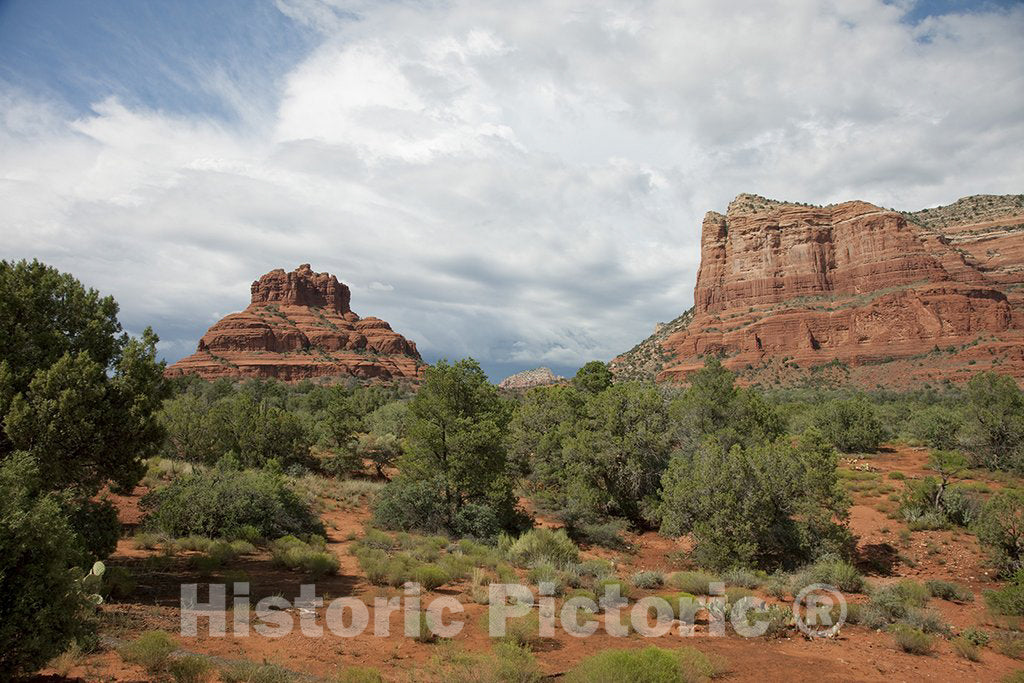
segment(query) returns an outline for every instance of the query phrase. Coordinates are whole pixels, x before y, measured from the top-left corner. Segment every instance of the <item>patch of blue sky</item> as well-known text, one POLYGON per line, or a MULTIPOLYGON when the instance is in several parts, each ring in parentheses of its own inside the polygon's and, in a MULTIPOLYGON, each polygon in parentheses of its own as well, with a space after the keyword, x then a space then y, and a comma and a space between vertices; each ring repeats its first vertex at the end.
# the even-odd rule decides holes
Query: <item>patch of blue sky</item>
POLYGON ((270 0, 130 0, 91 0, 87 2, 42 2, 35 0, 0 0, 0 82, 60 102, 80 113, 88 113, 91 104, 113 96, 127 104, 178 114, 206 116, 231 121, 246 115, 242 112, 273 107, 279 80, 316 45, 317 35, 280 12, 270 0))

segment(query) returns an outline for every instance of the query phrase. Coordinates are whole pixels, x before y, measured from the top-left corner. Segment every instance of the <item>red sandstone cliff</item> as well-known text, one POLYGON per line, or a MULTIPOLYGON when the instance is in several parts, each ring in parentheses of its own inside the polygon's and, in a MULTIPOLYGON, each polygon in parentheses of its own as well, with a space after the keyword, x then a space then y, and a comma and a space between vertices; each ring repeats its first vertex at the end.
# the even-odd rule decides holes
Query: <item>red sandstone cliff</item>
POLYGON ((710 354, 722 356, 727 367, 747 373, 749 382, 770 379, 758 370, 772 365, 777 380, 780 365, 806 369, 839 360, 856 383, 906 386, 943 379, 961 380, 984 368, 1024 377, 1024 195, 968 197, 952 205, 906 215, 858 201, 823 207, 778 202, 751 195, 739 195, 724 215, 709 211, 702 225, 701 258, 692 311, 610 363, 613 371, 624 377, 654 376, 660 380, 683 380, 710 354))
POLYGON ((278 269, 264 275, 251 285, 251 303, 244 311, 226 316, 211 327, 200 340, 197 352, 168 367, 166 375, 197 374, 207 379, 223 377, 272 377, 288 381, 330 376, 348 376, 364 379, 416 379, 421 375, 422 361, 414 343, 393 331, 388 323, 375 317, 361 318, 350 309, 350 289, 333 275, 313 272, 308 263, 291 272, 278 269))

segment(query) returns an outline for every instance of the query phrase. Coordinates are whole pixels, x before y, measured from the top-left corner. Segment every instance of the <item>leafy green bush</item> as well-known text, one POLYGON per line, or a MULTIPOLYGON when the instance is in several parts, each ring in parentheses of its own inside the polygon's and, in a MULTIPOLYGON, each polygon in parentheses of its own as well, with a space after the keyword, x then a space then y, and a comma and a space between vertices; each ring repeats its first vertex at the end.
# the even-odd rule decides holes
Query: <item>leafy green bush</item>
POLYGON ((545 528, 535 528, 521 535, 508 547, 507 554, 509 560, 518 566, 524 567, 537 562, 546 560, 556 565, 561 565, 578 562, 579 556, 579 550, 563 529, 553 530, 545 528))
POLYGON ((896 624, 889 629, 896 643, 901 650, 910 654, 923 655, 930 654, 934 647, 932 637, 919 630, 903 624, 896 624))
POLYGON ((671 650, 652 646, 639 650, 608 650, 586 658, 570 671, 563 679, 568 683, 620 683, 624 681, 635 683, 699 682, 709 680, 720 671, 721 666, 695 648, 687 647, 671 650))
POLYGON ((122 531, 116 508, 110 501, 75 500, 67 506, 68 518, 76 534, 92 560, 103 560, 114 552, 122 531))
POLYGON ((972 602, 974 599, 974 593, 969 589, 961 585, 954 582, 942 580, 927 580, 925 585, 930 595, 933 597, 961 603, 972 602))
POLYGON ((846 400, 834 400, 821 405, 815 416, 815 425, 829 442, 842 452, 851 453, 875 452, 888 436, 887 431, 878 416, 876 408, 865 399, 857 398, 846 400))
POLYGON ((1012 573, 1024 567, 1024 491, 1012 489, 1005 489, 994 494, 984 505, 974 529, 980 542, 1003 572, 1012 573))
POLYGON ((963 417, 958 410, 939 405, 933 405, 913 412, 907 423, 907 432, 915 442, 932 448, 943 449, 952 449, 958 446, 958 436, 963 424, 963 417))
POLYGON ((848 513, 849 500, 838 481, 836 452, 815 430, 808 430, 795 443, 786 436, 770 443, 744 447, 737 444, 727 451, 709 439, 703 442, 692 459, 680 455, 672 459, 662 481, 664 491, 662 532, 673 535, 690 532, 696 541, 693 555, 697 564, 718 569, 740 566, 770 570, 793 567, 828 552, 845 554, 852 546, 849 530, 839 523, 848 513))
POLYGON ((1006 616, 1024 616, 1024 570, 1018 570, 1009 584, 999 589, 983 591, 983 597, 987 607, 994 614, 1006 616))
POLYGON ((980 372, 968 384, 965 391, 964 423, 961 432, 962 440, 974 464, 995 470, 1020 470, 1024 437, 1024 397, 1013 378, 989 372, 980 372))
POLYGON ((138 665, 144 668, 147 672, 155 674, 165 670, 171 654, 177 649, 177 645, 168 632, 160 631, 146 631, 133 641, 122 646, 118 650, 121 657, 125 662, 138 665))
POLYGON ((519 528, 524 520, 514 493, 516 476, 507 459, 505 440, 510 411, 478 364, 470 358, 451 364, 442 360, 426 369, 423 383, 409 404, 406 449, 399 466, 401 473, 377 495, 374 512, 377 523, 386 528, 434 533, 440 531, 479 538, 492 538, 499 529, 519 528))
POLYGON ((34 494, 40 473, 33 458, 22 454, 15 454, 0 461, 0 670, 12 674, 32 672, 63 651, 74 641, 86 639, 91 632, 91 607, 79 580, 86 572, 73 569, 85 556, 56 496, 34 494))
POLYGON ((323 533, 323 526, 308 505, 300 499, 281 476, 264 471, 213 471, 180 477, 166 487, 150 492, 141 501, 148 514, 144 522, 147 528, 176 536, 197 535, 208 537, 232 537, 245 527, 254 527, 262 537, 276 538, 286 534, 323 533))

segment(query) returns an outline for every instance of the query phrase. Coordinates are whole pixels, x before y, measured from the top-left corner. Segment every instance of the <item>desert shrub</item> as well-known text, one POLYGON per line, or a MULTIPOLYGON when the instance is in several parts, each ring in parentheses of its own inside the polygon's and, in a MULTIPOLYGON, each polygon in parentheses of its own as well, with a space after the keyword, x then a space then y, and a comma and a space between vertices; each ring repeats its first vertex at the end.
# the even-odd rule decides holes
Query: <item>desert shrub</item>
POLYGON ((980 647, 986 646, 990 640, 990 635, 985 631, 973 627, 969 627, 961 632, 961 637, 980 647))
POLYGON ((766 581, 766 575, 762 572, 754 572, 743 569, 731 569, 722 574, 722 581, 728 585, 742 587, 752 589, 760 587, 766 581))
POLYGON ((951 640, 951 644, 954 651, 957 655, 974 662, 980 661, 981 657, 979 646, 963 636, 951 640))
POLYGON ((375 585, 386 585, 387 581, 387 572, 389 559, 387 553, 379 549, 365 548, 356 548, 353 552, 362 570, 366 575, 368 580, 375 585))
POLYGON ((55 673, 62 678, 67 678, 72 668, 80 664, 85 654, 81 646, 77 641, 72 641, 72 643, 61 653, 48 662, 47 667, 54 669, 55 673))
POLYGON ((623 581, 614 577, 606 577, 596 581, 594 585, 594 590, 600 600, 604 600, 606 595, 617 589, 620 598, 628 599, 632 592, 630 585, 623 581))
POLYGON ((458 580, 467 578, 474 567, 474 561, 469 557, 455 553, 448 553, 442 557, 438 563, 441 568, 450 578, 450 580, 458 580))
POLYGON ((51 494, 39 495, 34 492, 40 473, 33 459, 22 454, 15 454, 0 461, 0 670, 10 674, 34 671, 67 648, 73 641, 86 638, 91 631, 90 604, 78 581, 86 572, 72 569, 85 558, 57 497, 51 494))
POLYGON ((444 643, 438 646, 439 651, 432 660, 430 670, 440 680, 456 681, 470 683, 539 683, 544 678, 534 656, 529 648, 510 643, 499 642, 494 644, 492 653, 470 653, 444 643))
POLYGON ((372 667, 350 666, 343 669, 336 677, 332 679, 332 683, 384 683, 384 679, 379 671, 372 667))
POLYGON ((789 631, 794 622, 792 610, 788 606, 778 605, 767 605, 760 609, 749 610, 746 614, 747 623, 751 625, 766 621, 767 626, 761 637, 772 638, 784 637, 789 631))
POLYGON ((741 587, 726 587, 724 593, 726 604, 730 606, 747 597, 751 597, 755 594, 751 590, 741 587))
POLYGON ((668 584, 687 593, 695 595, 711 595, 710 583, 722 582, 719 577, 709 574, 701 572, 682 571, 671 574, 668 578, 668 584))
MULTIPOLYGON (((389 550, 395 546, 396 542, 396 538, 378 529, 370 528, 365 531, 364 537, 360 540, 360 544, 365 547, 389 550)), ((406 537, 412 539, 412 536, 406 534, 406 537)))
POLYGON ((829 442, 842 452, 875 452, 888 436, 887 431, 878 416, 877 409, 870 403, 861 397, 847 400, 835 400, 827 402, 820 407, 815 416, 815 425, 829 442))
POLYGON ((1009 583, 1001 588, 994 590, 987 590, 983 592, 983 597, 987 607, 993 614, 1008 616, 1024 616, 1024 570, 1018 570, 1009 583))
POLYGON ((951 630, 949 625, 943 620, 942 616, 938 611, 931 609, 910 608, 905 616, 898 622, 907 625, 926 633, 948 635, 951 630))
POLYGON ((406 583, 414 580, 414 576, 418 563, 410 556, 406 554, 400 554, 390 558, 387 563, 386 572, 386 583, 393 587, 401 587, 406 583))
POLYGON ((926 586, 910 580, 905 580, 898 583, 878 588, 872 592, 869 602, 858 607, 855 616, 852 611, 849 616, 851 623, 859 623, 874 629, 884 628, 891 624, 898 624, 929 633, 947 634, 950 627, 942 620, 941 615, 933 610, 921 609, 927 602, 930 597, 926 586))
POLYGON ((219 669, 219 674, 223 683, 290 683, 296 679, 294 675, 279 666, 271 664, 258 664, 251 662, 238 662, 219 669))
POLYGON ((167 666, 169 672, 176 683, 203 683, 210 680, 213 674, 213 665, 208 658, 195 655, 188 655, 183 657, 172 659, 167 666))
POLYGON ((526 615, 507 619, 505 624, 506 630, 505 635, 500 638, 501 643, 507 643, 524 648, 530 648, 540 640, 539 629, 539 616, 534 610, 526 615))
POLYGON ((150 673, 158 673, 165 669, 171 654, 178 648, 171 635, 163 631, 146 631, 133 641, 122 646, 118 649, 118 653, 125 662, 141 666, 150 673))
POLYGON ((628 546, 622 536, 629 524, 621 520, 599 521, 585 521, 573 522, 570 518, 567 522, 567 529, 570 536, 577 542, 612 549, 624 549, 628 546))
POLYGON ((762 587, 766 594, 781 600, 790 595, 790 581, 787 577, 778 575, 771 575, 765 582, 762 587))
POLYGON ((105 599, 122 600, 128 597, 134 592, 136 585, 136 581, 132 574, 127 568, 115 566, 108 566, 103 573, 101 583, 101 594, 105 599))
POLYGON ((566 675, 564 680, 568 683, 618 683, 628 680, 632 683, 697 682, 709 680, 720 671, 722 666, 694 648, 688 647, 671 650, 652 646, 639 650, 608 650, 584 659, 566 675))
POLYGON ((980 542, 1001 570, 1006 573, 1012 573, 1024 567, 1024 490, 1006 489, 995 493, 984 505, 974 528, 980 542))
POLYGON ((577 565, 577 570, 580 576, 584 577, 597 578, 614 573, 614 564, 608 560, 600 558, 595 558, 583 561, 577 565))
POLYGON ((426 610, 419 610, 418 615, 416 633, 413 637, 417 642, 424 643, 432 643, 437 641, 438 637, 430 627, 429 617, 426 610))
POLYGON ((558 570, 552 563, 546 560, 541 560, 533 565, 529 570, 527 574, 527 579, 530 583, 537 584, 544 582, 550 582, 558 579, 558 570))
POLYGON ((664 585, 664 576, 662 572, 656 571, 642 571, 634 574, 631 579, 632 586, 642 589, 652 589, 659 588, 664 585))
POLYGON ((1001 632, 993 636, 990 643, 992 648, 997 652, 1013 659, 1024 659, 1024 637, 1017 633, 1005 632, 1001 632))
POLYGON ((864 588, 864 579, 857 569, 843 559, 832 556, 828 556, 803 569, 793 577, 791 585, 792 594, 796 595, 805 587, 812 584, 824 584, 834 586, 838 589, 845 592, 861 592, 864 588))
POLYGON ((967 588, 954 582, 942 580, 927 580, 925 585, 930 595, 933 597, 961 603, 972 602, 974 599, 974 593, 967 588))
POLYGON ((524 567, 536 562, 545 560, 557 565, 579 562, 579 549, 562 529, 554 530, 543 528, 535 528, 521 535, 508 547, 507 554, 508 559, 518 566, 524 567))
POLYGON ((257 549, 254 544, 246 540, 235 540, 230 542, 230 550, 232 554, 236 556, 241 555, 253 554, 257 552, 257 549))
POLYGON ((828 552, 846 552, 850 545, 850 532, 836 521, 846 517, 849 501, 838 480, 836 452, 811 429, 793 443, 791 439, 780 438, 771 443, 744 447, 737 444, 726 452, 712 440, 705 441, 691 460, 681 455, 673 458, 663 479, 664 495, 662 532, 674 535, 690 531, 696 541, 694 557, 698 564, 713 568, 752 567, 765 569, 790 568, 828 552))
POLYGON ((917 607, 923 607, 928 601, 931 596, 927 587, 920 583, 909 579, 905 579, 893 584, 892 584, 880 590, 876 595, 891 593, 899 600, 908 606, 917 607))
POLYGON ((889 629, 898 647, 903 651, 910 654, 923 655, 930 654, 933 649, 933 638, 920 630, 903 624, 896 624, 889 629))
POLYGON ((135 533, 132 537, 133 545, 138 549, 151 550, 156 548, 160 542, 160 538, 159 535, 152 533, 140 531, 135 533))
POLYGON ((888 473, 888 478, 893 480, 902 481, 906 479, 906 475, 900 471, 892 471, 888 473))
POLYGON ((179 478, 166 487, 151 492, 144 497, 142 503, 148 513, 145 522, 147 528, 176 536, 195 535, 210 537, 229 537, 246 527, 254 527, 262 537, 276 538, 286 534, 324 533, 323 526, 310 508, 288 485, 283 477, 264 471, 224 471, 213 470, 179 478))
POLYGON ((176 544, 179 549, 183 551, 194 551, 205 552, 213 542, 213 540, 204 536, 193 535, 176 539, 176 544))
POLYGON ((422 586, 426 590, 431 591, 443 585, 449 581, 449 576, 441 567, 431 564, 426 564, 417 568, 413 574, 414 580, 422 586))
POLYGON ((311 543, 289 535, 278 539, 270 546, 273 559, 277 564, 292 569, 297 569, 318 578, 330 574, 336 574, 339 567, 339 562, 336 556, 329 551, 321 549, 322 545, 318 543, 311 543))

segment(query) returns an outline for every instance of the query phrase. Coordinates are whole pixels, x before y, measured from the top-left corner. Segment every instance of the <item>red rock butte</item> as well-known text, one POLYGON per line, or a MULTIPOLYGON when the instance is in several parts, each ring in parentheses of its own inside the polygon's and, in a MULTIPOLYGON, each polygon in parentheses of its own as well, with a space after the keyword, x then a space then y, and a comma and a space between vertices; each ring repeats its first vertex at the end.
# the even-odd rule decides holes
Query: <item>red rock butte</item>
POLYGON ((752 381, 777 381, 824 366, 842 371, 853 383, 867 386, 912 387, 935 381, 963 381, 982 369, 1024 378, 1024 195, 981 195, 964 198, 952 205, 910 213, 884 209, 858 200, 822 207, 780 202, 744 193, 731 202, 725 215, 711 211, 703 218, 701 256, 692 309, 670 323, 658 325, 653 335, 609 365, 619 377, 682 381, 710 355, 721 356, 724 365, 752 381))
POLYGON ((290 381, 322 377, 351 377, 368 380, 419 379, 423 363, 414 343, 393 331, 388 323, 375 317, 361 318, 350 309, 350 289, 333 275, 314 272, 307 263, 293 271, 273 270, 251 284, 251 304, 243 311, 226 316, 211 327, 200 340, 196 352, 167 368, 166 376, 195 374, 207 379, 226 377, 274 378, 290 381))

